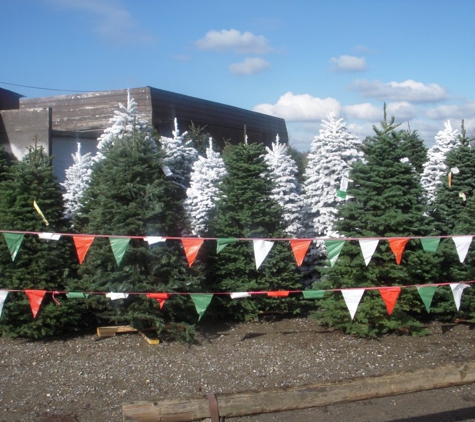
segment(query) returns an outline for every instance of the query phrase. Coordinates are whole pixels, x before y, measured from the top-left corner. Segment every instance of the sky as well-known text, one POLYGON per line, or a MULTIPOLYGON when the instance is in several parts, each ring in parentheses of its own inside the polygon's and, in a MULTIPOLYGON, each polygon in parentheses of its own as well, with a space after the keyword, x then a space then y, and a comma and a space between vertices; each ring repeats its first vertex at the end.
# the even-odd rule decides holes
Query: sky
POLYGON ((449 120, 454 129, 460 129, 463 118, 468 134, 475 134, 475 36, 473 30, 475 15, 475 0, 463 0, 168 0, 0 0, 0 33, 1 45, 0 86, 30 98, 96 91, 104 91, 148 86, 285 118, 291 145, 303 152, 309 150, 312 141, 319 133, 322 119, 333 113, 345 120, 347 129, 362 139, 374 134, 373 125, 379 126, 386 103, 388 117, 393 116, 402 129, 416 130, 429 148, 434 142, 434 137, 449 120))

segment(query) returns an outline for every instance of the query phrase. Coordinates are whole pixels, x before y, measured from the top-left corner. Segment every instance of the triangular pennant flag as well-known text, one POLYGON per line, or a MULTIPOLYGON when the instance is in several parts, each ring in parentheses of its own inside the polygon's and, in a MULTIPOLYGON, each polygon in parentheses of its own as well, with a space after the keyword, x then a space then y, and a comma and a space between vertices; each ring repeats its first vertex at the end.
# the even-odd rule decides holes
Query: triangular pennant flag
POLYGON ((237 299, 249 297, 252 296, 247 292, 232 292, 230 295, 231 299, 237 299))
POLYGON ((181 238, 182 242, 189 265, 189 267, 191 267, 204 241, 204 239, 196 238, 181 238))
POLYGON ((304 290, 302 292, 304 299, 319 299, 323 298, 325 291, 323 290, 304 290))
POLYGON ((213 297, 213 294, 189 294, 192 299, 199 317, 198 322, 204 314, 211 301, 213 297))
POLYGON ((365 289, 344 289, 342 290, 341 291, 343 296, 346 304, 351 316, 351 319, 353 319, 357 309, 360 301, 364 293, 365 289))
POLYGON ((396 263, 399 265, 401 262, 403 252, 406 245, 409 239, 410 238, 390 238, 392 239, 388 239, 389 244, 391 249, 394 254, 396 259, 396 263))
POLYGON ((110 292, 106 294, 105 293, 105 297, 109 298, 112 300, 127 299, 129 295, 128 293, 122 293, 110 292))
POLYGON ((441 238, 437 237, 429 238, 421 238, 420 240, 424 251, 427 252, 436 252, 439 244, 440 243, 440 239, 441 238))
POLYGON ((230 237, 232 238, 221 238, 217 239, 217 253, 219 254, 228 244, 232 243, 237 242, 237 238, 236 238, 230 237))
POLYGON ((452 239, 455 244, 458 255, 461 263, 463 263, 465 259, 472 241, 472 236, 453 236, 452 239))
POLYGON ((459 311, 461 302, 461 298, 463 293, 463 290, 468 287, 470 287, 466 284, 460 283, 451 283, 450 286, 452 290, 454 301, 456 305, 457 311, 459 311))
POLYGON ((259 269, 260 266, 272 248, 274 243, 275 242, 263 240, 253 240, 254 249, 254 253, 256 264, 256 269, 259 269))
POLYGON ((401 291, 401 287, 390 287, 388 288, 382 288, 378 289, 382 298, 384 301, 387 309, 388 315, 391 315, 397 300, 401 291))
POLYGON ((169 298, 169 294, 165 293, 150 293, 145 295, 147 296, 147 297, 152 299, 156 299, 159 305, 159 308, 162 309, 166 300, 169 298))
POLYGON ((127 248, 130 241, 130 238, 119 238, 109 237, 110 244, 117 264, 119 267, 127 248))
POLYGON ((165 242, 166 240, 166 238, 165 237, 155 236, 146 236, 148 237, 144 237, 144 239, 149 245, 153 245, 153 244, 161 242, 165 242))
POLYGON ((325 245, 327 253, 328 258, 330 262, 331 267, 333 267, 336 262, 343 247, 345 242, 344 240, 325 240, 325 245))
POLYGON ((85 256, 95 237, 93 236, 73 236, 73 240, 75 245, 80 265, 84 260, 85 256))
POLYGON ((45 290, 25 290, 25 292, 29 300, 33 316, 35 319, 43 299, 46 292, 45 290))
POLYGON ((7 296, 9 292, 4 290, 0 290, 0 316, 1 316, 4 304, 7 296))
POLYGON ((377 239, 360 239, 359 242, 362 252, 366 265, 368 265, 371 260, 372 257, 379 242, 379 240, 377 239))
POLYGON ((89 294, 81 292, 70 292, 66 294, 66 297, 69 299, 84 299, 88 298, 89 294))
POLYGON ((60 239, 61 235, 59 234, 52 233, 46 232, 42 232, 44 233, 38 233, 39 240, 40 239, 48 240, 52 240, 56 241, 60 239))
POLYGON ((270 291, 268 292, 267 293, 268 297, 288 297, 288 296, 290 292, 288 291, 270 291))
POLYGON ((4 237, 11 255, 12 261, 14 261, 20 248, 22 242, 24 237, 24 234, 12 233, 8 233, 4 232, 4 237))
POLYGON ((430 313, 430 308, 433 297, 436 291, 438 286, 417 286, 417 289, 420 296, 425 306, 428 313, 430 313))
POLYGON ((309 247, 312 240, 300 239, 292 239, 289 241, 296 260, 298 266, 301 266, 309 247))

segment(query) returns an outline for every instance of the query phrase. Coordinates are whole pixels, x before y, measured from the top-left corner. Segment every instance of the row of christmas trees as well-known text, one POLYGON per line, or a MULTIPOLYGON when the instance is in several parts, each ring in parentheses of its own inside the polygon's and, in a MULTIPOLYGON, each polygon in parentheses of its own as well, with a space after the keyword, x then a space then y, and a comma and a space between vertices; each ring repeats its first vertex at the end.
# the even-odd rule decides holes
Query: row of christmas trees
MULTIPOLYGON (((312 145, 300 188, 297 167, 287 148, 277 142, 270 148, 244 142, 226 147, 221 154, 202 143, 203 137, 180 135, 176 126, 172 138, 157 137, 137 112, 133 99, 121 107, 101 139, 97 156, 76 154, 62 191, 52 176, 51 159, 34 145, 21 162, 10 163, 4 153, 0 162, 0 230, 43 231, 45 223, 31 205, 35 199, 53 232, 112 234, 119 236, 181 236, 188 234, 221 238, 265 238, 343 236, 352 238, 470 234, 473 209, 473 178, 475 162, 469 140, 447 126, 428 153, 416 132, 404 131, 386 118, 362 144, 345 127, 343 121, 330 114, 312 145), (431 173, 434 178, 423 188, 431 173)), ((168 242, 151 249, 132 238, 119 268, 107 240, 98 238, 91 247, 89 258, 78 268, 70 241, 46 242, 33 236, 25 239, 20 254, 13 262, 6 244, 0 243, 1 288, 12 290, 35 289, 54 291, 153 292, 267 291, 307 289, 317 282, 319 289, 396 286, 472 280, 472 251, 462 265, 451 246, 442 241, 437 253, 425 254, 412 240, 407 243, 401 266, 394 263, 394 257, 382 244, 368 268, 357 245, 347 244, 334 267, 327 266, 322 244, 314 244, 300 270, 287 246, 278 242, 258 271, 254 264, 252 247, 239 241, 218 253, 204 245, 191 269, 178 242, 168 242)), ((0 321, 1 333, 38 337, 100 324, 129 323, 138 327, 165 326, 167 321, 194 322, 195 310, 178 296, 166 310, 161 310, 148 301, 135 296, 115 304, 96 296, 84 304, 66 300, 59 306, 47 299, 34 320, 24 294, 9 294, 0 321)), ((390 318, 369 290, 352 321, 341 298, 333 297, 321 301, 316 312, 322 322, 367 336, 402 328, 421 330, 418 316, 422 311, 420 300, 410 289, 404 290, 390 318)), ((263 297, 250 301, 215 300, 206 316, 242 320, 258 317, 259 312, 299 313, 309 310, 304 300, 278 301, 263 297)), ((437 318, 452 318, 456 308, 444 292, 436 293, 431 311, 437 318)), ((471 289, 467 289, 460 310, 472 318, 471 289)))

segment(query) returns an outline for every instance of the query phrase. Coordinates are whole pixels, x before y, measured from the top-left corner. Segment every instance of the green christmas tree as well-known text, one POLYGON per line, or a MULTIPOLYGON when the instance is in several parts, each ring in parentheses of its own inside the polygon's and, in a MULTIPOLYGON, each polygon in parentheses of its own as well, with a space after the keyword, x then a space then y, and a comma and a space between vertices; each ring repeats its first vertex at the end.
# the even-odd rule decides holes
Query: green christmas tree
POLYGON ((130 237, 137 236, 164 236, 179 237, 183 229, 184 213, 182 206, 183 193, 179 186, 166 178, 162 168, 162 152, 158 150, 154 141, 137 132, 115 140, 103 149, 104 159, 94 165, 89 188, 84 192, 84 206, 78 214, 75 225, 81 233, 117 236, 116 239, 96 237, 80 269, 81 282, 78 288, 85 291, 131 293, 127 299, 111 301, 102 295, 93 295, 88 301, 90 308, 96 316, 96 323, 130 324, 136 328, 164 327, 167 321, 193 321, 196 314, 189 298, 177 295, 172 297, 160 308, 156 300, 135 293, 168 293, 197 291, 200 277, 195 268, 189 269, 179 240, 169 240, 150 246, 142 239, 130 237))
MULTIPOLYGON (((2 277, 2 289, 18 291, 8 293, 0 320, 0 332, 6 335, 38 338, 65 333, 71 333, 81 325, 82 316, 80 307, 75 303, 64 300, 64 296, 57 296, 62 305, 57 305, 53 299, 51 292, 64 290, 70 278, 74 277, 73 250, 71 239, 64 236, 57 241, 41 239, 33 234, 4 233, 0 242, 0 265, 2 277), (22 290, 48 290, 43 299, 38 313, 34 319, 27 296, 22 290)), ((66 231, 67 225, 63 217, 63 207, 62 194, 53 174, 51 160, 45 153, 42 147, 32 146, 22 160, 16 163, 8 169, 5 180, 0 185, 0 226, 1 230, 60 233, 66 231), (45 218, 45 222, 34 207, 34 200, 45 218)))
POLYGON ((412 131, 409 127, 408 129, 402 132, 402 140, 401 147, 402 153, 409 161, 413 165, 415 169, 418 174, 422 174, 424 168, 424 164, 427 160, 427 153, 428 149, 425 145, 424 140, 421 138, 416 130, 412 131))
MULTIPOLYGON (((347 194, 353 198, 339 206, 335 229, 347 238, 364 238, 426 236, 432 234, 431 222, 425 215, 425 207, 421 201, 422 193, 419 176, 412 165, 405 158, 403 134, 394 123, 394 117, 388 122, 385 115, 380 128, 373 126, 375 135, 366 139, 363 145, 364 161, 355 163, 352 167, 349 178, 353 181, 349 186, 347 194)), ((438 256, 423 251, 419 240, 410 240, 405 247, 399 266, 387 240, 381 240, 369 264, 365 263, 358 241, 346 241, 336 264, 325 271, 324 282, 318 287, 338 289, 369 287, 399 286, 428 283, 436 280, 438 268, 438 256)), ((364 336, 374 336, 394 330, 420 331, 420 325, 414 316, 426 311, 415 289, 403 289, 390 316, 378 290, 366 290, 353 320, 350 315, 340 292, 330 293, 322 303, 317 315, 323 323, 343 329, 348 332, 364 336)))
MULTIPOLYGON (((223 153, 227 174, 222 180, 220 197, 217 203, 215 213, 210 222, 210 235, 221 239, 232 238, 265 239, 285 237, 283 230, 282 209, 270 198, 272 186, 263 176, 267 168, 263 157, 265 152, 263 144, 244 144, 227 147, 223 153)), ((209 276, 213 288, 221 292, 240 292, 290 290, 301 288, 300 281, 301 276, 289 246, 286 242, 275 242, 265 260, 257 270, 254 252, 254 246, 252 241, 231 242, 211 259, 209 276)), ((237 320, 256 320, 260 312, 298 312, 301 298, 290 297, 284 298, 268 298, 264 293, 250 298, 232 300, 221 295, 221 312, 237 320)))

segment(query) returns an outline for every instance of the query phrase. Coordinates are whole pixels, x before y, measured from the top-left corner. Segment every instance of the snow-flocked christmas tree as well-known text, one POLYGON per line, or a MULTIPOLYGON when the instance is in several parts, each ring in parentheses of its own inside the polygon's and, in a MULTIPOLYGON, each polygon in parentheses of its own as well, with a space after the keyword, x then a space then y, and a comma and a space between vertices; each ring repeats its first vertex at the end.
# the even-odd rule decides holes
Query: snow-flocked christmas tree
POLYGON ((279 142, 279 138, 277 134, 276 141, 272 144, 272 148, 266 147, 266 154, 264 157, 269 169, 268 176, 273 183, 271 198, 275 200, 283 209, 284 228, 284 232, 291 237, 297 237, 302 234, 301 207, 300 184, 297 179, 298 169, 296 164, 289 152, 288 146, 279 142))
POLYGON ((184 203, 185 209, 193 234, 198 236, 202 236, 207 233, 210 212, 214 209, 219 191, 219 182, 226 173, 225 165, 220 153, 213 150, 213 143, 212 138, 209 138, 209 146, 206 150, 206 157, 199 156, 193 165, 190 180, 190 186, 187 190, 187 197, 184 203))
POLYGON ((449 120, 445 124, 445 129, 438 132, 435 138, 436 143, 428 150, 428 160, 424 165, 424 169, 421 178, 421 183, 425 193, 425 195, 429 204, 433 204, 435 200, 435 195, 438 187, 442 182, 440 178, 448 173, 448 169, 445 163, 448 152, 452 150, 457 144, 458 137, 459 133, 457 129, 453 130, 449 120))

